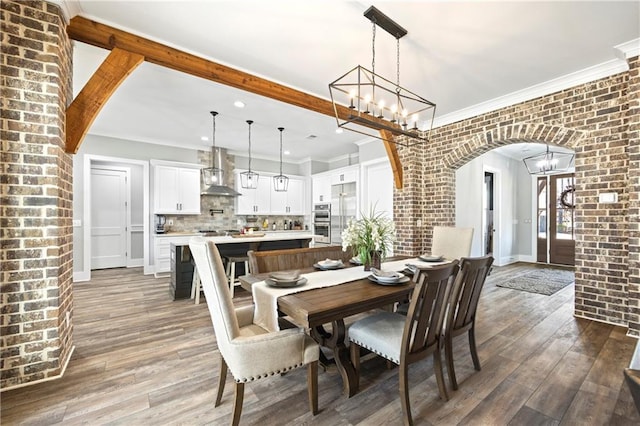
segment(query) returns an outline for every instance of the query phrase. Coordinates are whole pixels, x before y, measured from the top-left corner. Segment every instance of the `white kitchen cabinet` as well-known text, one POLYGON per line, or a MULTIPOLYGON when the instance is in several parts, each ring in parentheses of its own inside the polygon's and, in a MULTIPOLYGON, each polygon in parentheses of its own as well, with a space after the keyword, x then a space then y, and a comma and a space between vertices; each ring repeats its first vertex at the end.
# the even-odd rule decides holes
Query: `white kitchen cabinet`
POLYGON ((267 176, 260 174, 257 189, 250 189, 242 188, 241 185, 240 172, 236 172, 235 189, 243 195, 236 197, 236 214, 245 215, 270 214, 272 185, 271 176, 267 176))
POLYGON ((171 270, 171 255, 170 244, 173 243, 179 245, 188 245, 191 235, 172 236, 166 235, 154 235, 154 250, 153 254, 154 260, 154 274, 156 277, 169 275, 171 270))
POLYGON ((281 215, 305 215, 305 189, 304 180, 295 178, 289 178, 288 190, 285 192, 280 192, 276 191, 271 184, 271 213, 281 215))
POLYGON ((358 171, 357 166, 356 168, 352 168, 339 170, 331 174, 331 185, 334 185, 346 183, 357 182, 358 180, 358 171))
POLYGON ((154 165, 154 179, 153 183, 154 205, 154 214, 200 214, 200 172, 199 168, 178 167, 166 165, 154 165))
POLYGON ((312 181, 312 198, 314 204, 323 203, 329 203, 331 200, 331 180, 332 176, 327 174, 313 176, 312 181))

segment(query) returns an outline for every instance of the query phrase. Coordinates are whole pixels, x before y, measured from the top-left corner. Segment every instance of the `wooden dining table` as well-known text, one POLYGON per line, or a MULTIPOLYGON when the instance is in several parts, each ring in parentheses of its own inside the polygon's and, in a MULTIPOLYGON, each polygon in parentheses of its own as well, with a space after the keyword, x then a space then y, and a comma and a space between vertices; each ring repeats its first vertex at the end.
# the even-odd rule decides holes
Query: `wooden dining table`
MULTIPOLYGON (((350 359, 348 347, 346 328, 344 320, 350 316, 363 313, 373 309, 385 307, 408 299, 415 285, 413 281, 399 285, 381 285, 364 278, 332 286, 297 292, 279 297, 277 301, 278 311, 283 315, 288 316, 296 325, 310 329, 311 335, 319 344, 332 350, 336 366, 342 378, 344 394, 350 397, 356 393, 358 380, 355 368, 350 359), (327 330, 323 325, 331 323, 331 331, 327 330)), ((265 280, 270 273, 247 275, 240 277, 241 285, 250 291, 253 283, 265 280)), ((299 270, 303 273, 318 271, 312 268, 299 270)), ((403 258, 393 258, 398 260, 403 258)))

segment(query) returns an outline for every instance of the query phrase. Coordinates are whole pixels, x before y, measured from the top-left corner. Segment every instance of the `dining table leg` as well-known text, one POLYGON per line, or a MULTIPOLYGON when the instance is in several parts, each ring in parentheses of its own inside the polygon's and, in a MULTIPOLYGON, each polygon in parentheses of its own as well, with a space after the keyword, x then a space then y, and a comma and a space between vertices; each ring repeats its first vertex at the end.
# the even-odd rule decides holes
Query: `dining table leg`
POLYGON ((342 378, 343 384, 343 393, 349 397, 355 395, 357 388, 357 380, 355 367, 352 363, 349 355, 349 351, 346 345, 346 329, 344 321, 341 319, 336 321, 332 322, 332 329, 331 333, 327 332, 325 328, 321 326, 315 327, 311 330, 311 335, 319 344, 332 350, 334 355, 334 359, 337 368, 342 378))

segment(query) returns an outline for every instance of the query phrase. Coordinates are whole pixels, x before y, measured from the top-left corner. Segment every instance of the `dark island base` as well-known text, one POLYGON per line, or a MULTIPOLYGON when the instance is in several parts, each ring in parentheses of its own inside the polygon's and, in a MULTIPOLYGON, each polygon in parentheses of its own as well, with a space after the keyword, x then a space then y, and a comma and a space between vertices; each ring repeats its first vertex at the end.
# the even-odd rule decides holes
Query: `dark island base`
MULTIPOLYGON (((188 245, 176 245, 171 243, 171 274, 170 293, 174 300, 190 298, 194 267, 188 245)), ((308 247, 312 239, 296 239, 294 240, 285 240, 242 243, 218 244, 217 247, 224 261, 224 257, 231 257, 246 256, 249 250, 260 251, 290 249, 303 248, 308 247)), ((249 272, 244 270, 244 264, 238 263, 236 266, 236 276, 244 275, 249 272)))

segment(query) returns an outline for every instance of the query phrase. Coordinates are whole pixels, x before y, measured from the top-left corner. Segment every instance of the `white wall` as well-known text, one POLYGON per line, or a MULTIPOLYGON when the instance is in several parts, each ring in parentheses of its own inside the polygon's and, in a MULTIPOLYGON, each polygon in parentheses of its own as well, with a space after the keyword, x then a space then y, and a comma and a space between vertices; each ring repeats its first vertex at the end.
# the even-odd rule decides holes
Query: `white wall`
POLYGON ((496 189, 494 211, 494 223, 496 230, 496 240, 494 244, 497 266, 521 260, 530 260, 533 255, 531 247, 531 224, 525 221, 531 218, 531 179, 521 162, 492 152, 488 152, 468 163, 456 171, 456 227, 474 227, 474 235, 472 247, 472 256, 482 256, 482 245, 483 183, 485 170, 494 172, 496 177, 496 189))
MULTIPOLYGON (((81 226, 74 227, 73 238, 73 265, 74 274, 78 274, 85 270, 84 259, 84 227, 85 221, 83 208, 84 204, 84 168, 86 155, 118 158, 142 161, 148 161, 152 159, 160 159, 190 163, 198 163, 197 151, 193 150, 111 138, 87 134, 77 154, 73 156, 73 220, 80 220, 81 226)), ((137 224, 143 221, 140 210, 143 197, 140 192, 144 190, 137 185, 132 185, 132 213, 136 212, 132 222, 137 224)), ((145 179, 138 174, 142 172, 136 167, 132 167, 132 180, 145 179)), ((132 255, 138 256, 140 248, 138 242, 132 248, 132 255)), ((131 167, 131 165, 119 163, 121 165, 131 167)), ((139 240, 139 236, 135 235, 134 239, 139 240)))

